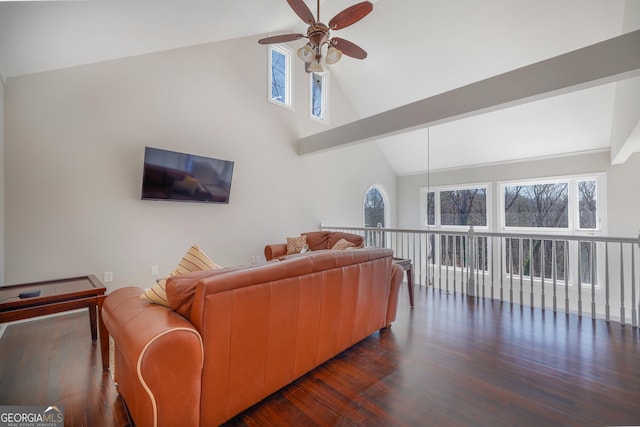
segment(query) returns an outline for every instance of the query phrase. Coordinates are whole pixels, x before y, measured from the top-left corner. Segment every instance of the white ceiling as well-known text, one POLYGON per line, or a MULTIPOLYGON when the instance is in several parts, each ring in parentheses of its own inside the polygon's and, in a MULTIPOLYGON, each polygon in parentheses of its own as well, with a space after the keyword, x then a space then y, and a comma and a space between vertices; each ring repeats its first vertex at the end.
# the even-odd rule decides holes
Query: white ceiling
MULTIPOLYGON (((614 37, 640 28, 639 14, 625 20, 625 5, 633 0, 378 0, 374 6, 374 11, 360 22, 335 34, 357 43, 369 52, 368 58, 362 61, 346 58, 330 68, 332 77, 346 93, 358 114, 365 117, 614 37)), ((169 49, 247 36, 261 37, 286 31, 304 32, 306 27, 283 0, 151 0, 31 1, 0 1, 0 74, 4 78, 169 49)), ((616 84, 610 84, 432 127, 428 130, 415 131, 379 140, 378 144, 397 174, 492 163, 609 148, 616 84)), ((358 0, 324 0, 321 4, 321 20, 325 22, 358 0)), ((306 0, 311 10, 315 11, 315 0, 306 0)), ((303 42, 291 42, 293 48, 303 42)))

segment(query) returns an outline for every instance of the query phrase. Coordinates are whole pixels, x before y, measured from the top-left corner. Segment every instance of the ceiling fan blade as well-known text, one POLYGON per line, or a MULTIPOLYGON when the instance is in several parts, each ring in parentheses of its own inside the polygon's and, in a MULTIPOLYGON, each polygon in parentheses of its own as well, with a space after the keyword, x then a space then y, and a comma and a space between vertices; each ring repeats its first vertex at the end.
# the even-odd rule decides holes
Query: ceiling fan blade
POLYGON ((365 59, 367 56, 367 52, 355 44, 347 40, 336 37, 331 38, 331 44, 345 55, 358 59, 365 59))
POLYGON ((295 13, 306 23, 310 25, 316 21, 313 14, 308 7, 304 2, 304 0, 286 0, 295 13))
POLYGON ((338 30, 356 23, 370 13, 373 9, 373 4, 368 1, 363 1, 347 8, 339 13, 333 18, 330 20, 328 25, 331 30, 338 30))
POLYGON ((263 44, 267 44, 282 43, 291 41, 306 37, 305 35, 301 34, 285 34, 281 35, 269 37, 258 40, 258 43, 263 44))

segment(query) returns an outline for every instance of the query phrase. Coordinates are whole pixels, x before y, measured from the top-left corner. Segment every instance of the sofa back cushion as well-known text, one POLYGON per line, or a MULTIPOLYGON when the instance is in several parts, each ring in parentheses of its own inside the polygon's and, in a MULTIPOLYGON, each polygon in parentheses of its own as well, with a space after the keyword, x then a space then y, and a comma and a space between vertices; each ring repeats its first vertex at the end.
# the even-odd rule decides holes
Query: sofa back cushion
POLYGON ((304 233, 301 235, 306 235, 308 245, 310 250, 315 251, 313 250, 331 249, 339 240, 344 239, 352 243, 354 243, 355 247, 360 248, 364 246, 364 240, 362 236, 351 233, 327 231, 316 231, 304 233))

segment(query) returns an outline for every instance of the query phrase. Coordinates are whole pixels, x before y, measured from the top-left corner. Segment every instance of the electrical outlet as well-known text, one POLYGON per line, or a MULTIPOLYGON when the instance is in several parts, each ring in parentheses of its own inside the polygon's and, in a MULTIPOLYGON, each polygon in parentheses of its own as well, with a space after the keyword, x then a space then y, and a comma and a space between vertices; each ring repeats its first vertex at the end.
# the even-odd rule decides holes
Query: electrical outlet
POLYGON ((159 275, 159 267, 157 266, 152 266, 151 269, 151 274, 152 276, 156 276, 159 275))
POLYGON ((103 282, 105 283, 109 283, 113 281, 113 272, 104 272, 103 277, 103 282))

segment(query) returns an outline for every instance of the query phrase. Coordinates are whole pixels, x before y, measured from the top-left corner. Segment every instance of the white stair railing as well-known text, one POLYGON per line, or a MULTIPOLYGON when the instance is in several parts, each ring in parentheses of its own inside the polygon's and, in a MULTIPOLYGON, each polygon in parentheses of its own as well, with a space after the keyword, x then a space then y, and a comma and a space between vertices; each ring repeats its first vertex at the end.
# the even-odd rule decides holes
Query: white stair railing
POLYGON ((413 262, 414 283, 449 293, 484 298, 551 310, 616 321, 638 327, 640 306, 636 262, 640 245, 640 234, 634 238, 627 238, 547 234, 529 234, 478 232, 472 228, 466 231, 416 230, 375 227, 345 227, 321 226, 321 229, 348 232, 364 235, 366 245, 392 248, 396 257, 409 259, 413 262))

